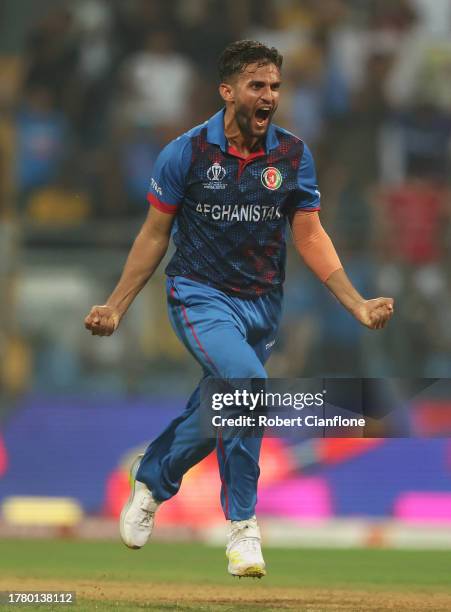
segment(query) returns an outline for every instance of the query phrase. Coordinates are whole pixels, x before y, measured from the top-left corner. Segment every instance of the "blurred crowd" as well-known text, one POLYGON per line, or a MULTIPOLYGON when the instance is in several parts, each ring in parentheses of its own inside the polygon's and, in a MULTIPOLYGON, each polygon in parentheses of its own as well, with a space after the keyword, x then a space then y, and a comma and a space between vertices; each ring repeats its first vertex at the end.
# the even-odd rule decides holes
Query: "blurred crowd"
POLYGON ((119 340, 109 339, 109 350, 81 338, 81 318, 91 304, 105 299, 120 270, 105 254, 97 255, 102 264, 82 263, 81 251, 111 249, 123 256, 134 232, 122 239, 120 230, 140 223, 146 212, 146 193, 154 159, 164 143, 213 114, 221 106, 217 90, 216 60, 224 46, 235 39, 252 38, 277 47, 284 55, 282 98, 276 121, 303 138, 314 151, 323 203, 322 218, 353 281, 365 295, 388 295, 396 298, 396 316, 387 331, 375 334, 359 328, 290 252, 285 314, 280 341, 269 369, 276 376, 451 376, 451 204, 449 179, 451 142, 451 0, 245 0, 227 3, 216 0, 79 0, 55 3, 28 27, 22 49, 0 56, 0 213, 3 248, 10 247, 0 267, 3 301, 0 343, 4 353, 3 382, 12 388, 75 389, 90 381, 95 388, 102 376, 107 389, 137 389, 150 377, 150 363, 165 379, 187 359, 170 334, 165 318, 160 278, 148 290, 119 340), (36 264, 43 249, 55 258, 39 268, 17 264, 23 251, 36 264), (75 268, 57 269, 67 253, 73 254, 75 268))

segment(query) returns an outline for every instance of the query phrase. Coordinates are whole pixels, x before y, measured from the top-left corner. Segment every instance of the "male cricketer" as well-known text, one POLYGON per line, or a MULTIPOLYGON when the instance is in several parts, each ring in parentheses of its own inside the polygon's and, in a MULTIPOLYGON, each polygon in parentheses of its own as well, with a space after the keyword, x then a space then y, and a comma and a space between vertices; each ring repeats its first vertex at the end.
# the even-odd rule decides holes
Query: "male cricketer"
MULTIPOLYGON (((286 227, 290 225, 294 243, 306 264, 350 313, 362 324, 372 329, 382 328, 393 314, 392 298, 363 299, 346 275, 334 248, 319 219, 320 199, 312 154, 302 140, 271 122, 280 96, 282 55, 256 41, 239 41, 229 45, 219 57, 220 94, 226 106, 207 121, 173 140, 162 150, 154 165, 148 196, 151 209, 131 249, 121 277, 106 304, 92 308, 84 323, 93 335, 108 336, 115 331, 131 303, 156 270, 168 248, 172 232, 176 250, 166 269, 169 319, 177 335, 202 368, 204 377, 262 379, 267 377, 264 365, 274 344, 281 313, 286 227)), ((130 548, 141 548, 149 538, 158 506, 178 492, 184 474, 216 448, 221 482, 221 504, 230 528, 226 552, 230 575, 260 577, 266 574, 260 543, 260 534, 255 515, 261 436, 206 439, 200 433, 200 386, 196 388, 183 411, 131 466, 131 495, 120 516, 120 531, 123 542, 130 548)))

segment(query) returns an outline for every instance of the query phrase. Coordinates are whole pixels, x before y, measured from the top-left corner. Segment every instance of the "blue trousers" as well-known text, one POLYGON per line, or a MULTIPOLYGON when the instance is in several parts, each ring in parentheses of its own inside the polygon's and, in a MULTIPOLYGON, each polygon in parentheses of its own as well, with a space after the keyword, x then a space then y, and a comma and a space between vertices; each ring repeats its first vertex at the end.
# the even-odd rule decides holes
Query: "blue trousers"
MULTIPOLYGON (((278 289, 254 299, 244 299, 230 296, 216 289, 184 277, 169 277, 167 281, 169 317, 176 334, 203 369, 203 378, 211 376, 219 378, 266 378, 265 364, 274 343, 281 314, 282 290, 278 289)), ((189 399, 184 412, 172 421, 166 429, 148 446, 137 474, 137 479, 147 485, 157 500, 166 501, 178 492, 184 474, 216 448, 221 482, 221 503, 226 518, 232 520, 245 520, 254 515, 257 498, 261 436, 253 437, 222 436, 219 432, 216 438, 206 437, 201 431, 200 398, 200 382, 189 399)))

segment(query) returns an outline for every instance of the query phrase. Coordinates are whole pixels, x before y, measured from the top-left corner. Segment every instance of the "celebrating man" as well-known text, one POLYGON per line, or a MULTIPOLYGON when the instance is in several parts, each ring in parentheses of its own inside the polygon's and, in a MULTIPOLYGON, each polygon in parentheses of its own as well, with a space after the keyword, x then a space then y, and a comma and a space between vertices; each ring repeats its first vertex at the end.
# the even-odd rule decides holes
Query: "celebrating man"
MULTIPOLYGON (((348 280, 334 248, 319 219, 320 198, 312 155, 303 141, 271 122, 279 102, 282 58, 276 49, 254 41, 238 41, 226 47, 219 60, 219 92, 226 107, 202 124, 169 143, 160 154, 153 169, 149 194, 150 210, 130 252, 122 276, 105 305, 93 307, 84 324, 95 335, 106 336, 114 332, 135 297, 155 271, 166 252, 175 220, 175 253, 166 269, 169 315, 176 334, 203 368, 203 377, 236 378, 266 378, 264 365, 272 349, 280 320, 285 260, 285 228, 289 222, 297 249, 308 266, 360 323, 374 330, 384 327, 394 311, 392 298, 363 299, 348 280)), ((123 542, 131 548, 141 548, 149 538, 158 506, 178 492, 184 473, 216 448, 222 485, 221 502, 230 530, 227 553, 231 575, 262 577, 266 572, 260 546, 260 534, 255 515, 261 437, 204 438, 200 431, 200 386, 191 395, 184 412, 158 436, 132 466, 132 492, 121 514, 120 529, 123 542)))

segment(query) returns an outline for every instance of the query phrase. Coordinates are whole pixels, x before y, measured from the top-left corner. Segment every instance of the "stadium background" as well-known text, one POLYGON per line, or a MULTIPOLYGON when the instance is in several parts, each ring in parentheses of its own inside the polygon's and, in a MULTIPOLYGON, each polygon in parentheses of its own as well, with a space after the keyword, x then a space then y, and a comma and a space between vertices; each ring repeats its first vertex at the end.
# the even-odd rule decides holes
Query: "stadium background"
MULTIPOLYGON (((387 329, 377 334, 360 328, 290 252, 283 326, 268 370, 273 377, 346 376, 447 378, 451 372, 451 206, 449 184, 451 129, 451 2, 447 0, 333 0, 220 2, 215 0, 97 0, 61 1, 3 0, 0 9, 0 495, 2 535, 67 535, 116 537, 116 518, 127 490, 127 470, 131 457, 180 410, 200 371, 178 342, 167 323, 162 268, 136 301, 117 334, 107 339, 92 338, 82 327, 90 305, 103 302, 116 282, 130 244, 146 213, 146 193, 153 161, 162 144, 212 114, 219 106, 215 60, 225 44, 239 38, 255 38, 278 47, 285 56, 283 94, 276 121, 304 138, 315 154, 323 205, 322 218, 355 284, 366 296, 389 295, 396 299, 396 316, 387 329)), ((273 438, 265 441, 259 511, 269 544, 451 547, 451 443, 450 388, 437 386, 411 404, 413 439, 398 439, 390 423, 365 440, 309 440, 295 445, 273 438)), ((214 455, 188 473, 181 493, 162 510, 156 537, 192 538, 221 542, 222 520, 214 455)))

